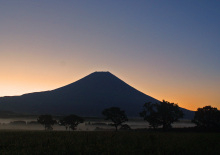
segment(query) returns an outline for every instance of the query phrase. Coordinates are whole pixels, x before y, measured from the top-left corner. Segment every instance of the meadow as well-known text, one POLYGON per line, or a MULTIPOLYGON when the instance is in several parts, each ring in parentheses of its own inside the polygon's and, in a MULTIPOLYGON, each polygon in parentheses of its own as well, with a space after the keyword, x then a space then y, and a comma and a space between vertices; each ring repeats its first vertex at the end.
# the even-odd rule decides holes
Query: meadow
POLYGON ((220 154, 220 133, 216 132, 209 133, 203 132, 161 132, 139 131, 118 131, 120 132, 109 131, 44 131, 0 130, 0 154, 105 154, 109 155, 116 154, 137 154, 135 155, 144 154, 190 154, 220 154))

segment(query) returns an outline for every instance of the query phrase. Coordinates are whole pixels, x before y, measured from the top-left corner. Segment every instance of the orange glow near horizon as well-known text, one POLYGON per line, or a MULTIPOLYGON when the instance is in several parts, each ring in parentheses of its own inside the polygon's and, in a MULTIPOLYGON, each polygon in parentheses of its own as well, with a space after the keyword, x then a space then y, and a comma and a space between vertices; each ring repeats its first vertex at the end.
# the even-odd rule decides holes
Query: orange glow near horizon
MULTIPOLYGON (((119 75, 112 73, 117 76, 122 80, 133 87, 142 92, 150 96, 159 100, 165 100, 170 102, 177 103, 181 107, 191 110, 197 110, 197 108, 209 105, 219 108, 215 100, 216 94, 208 93, 203 90, 198 91, 197 89, 193 90, 188 89, 180 91, 182 90, 177 91, 176 89, 170 89, 173 87, 165 86, 163 87, 162 85, 160 89, 156 89, 160 86, 155 85, 157 88, 154 87, 150 84, 146 82, 145 84, 139 83, 142 81, 135 80, 135 77, 130 78, 126 77, 125 79, 133 79, 134 81, 127 80, 127 81, 123 79, 123 74, 119 75)), ((83 75, 80 77, 75 75, 74 78, 66 78, 66 80, 62 80, 62 76, 58 77, 52 75, 47 77, 32 75, 34 76, 28 75, 30 76, 21 75, 16 77, 12 76, 2 77, 0 82, 1 88, 0 92, 1 96, 9 96, 20 95, 28 93, 44 91, 51 90, 61 87, 76 81, 89 74, 83 75)))
MULTIPOLYGON (((175 73, 173 77, 172 72, 162 65, 157 64, 150 66, 155 62, 149 60, 147 65, 142 61, 133 60, 129 58, 122 63, 118 56, 126 58, 122 55, 107 54, 103 56, 98 50, 97 57, 93 58, 92 57, 91 53, 80 55, 71 54, 71 52, 67 52, 65 57, 61 55, 57 49, 53 48, 52 51, 59 53, 51 58, 51 54, 47 48, 43 48, 34 49, 30 46, 25 46, 22 52, 22 48, 8 46, 5 50, 1 57, 5 57, 1 61, 0 69, 2 73, 0 80, 1 89, 0 90, 0 96, 6 96, 21 95, 27 93, 51 90, 58 88, 76 81, 95 71, 109 71, 131 86, 148 95, 159 100, 165 100, 176 103, 181 107, 191 110, 197 110, 198 107, 209 105, 216 107, 220 109, 218 91, 219 85, 218 76, 215 77, 207 75, 200 76, 200 73, 183 73, 186 72, 184 68, 180 71, 174 66, 169 66, 175 73), (146 71, 142 72, 143 67, 146 71), (38 53, 39 51, 43 51, 43 53, 38 53), (136 70, 141 67, 142 69, 136 70)), ((73 49, 81 52, 90 51, 89 47, 79 48, 76 47, 73 49)), ((64 51, 68 51, 70 49, 63 49, 64 51)))
POLYGON ((95 71, 108 71, 138 90, 159 100, 164 100, 176 103, 181 107, 192 110, 209 105, 220 109, 220 74, 219 29, 220 25, 219 18, 220 8, 219 10, 220 3, 215 1, 208 3, 201 2, 198 7, 198 1, 183 2, 177 2, 169 4, 165 1, 158 2, 154 1, 130 1, 126 3, 115 1, 57 1, 52 3, 49 1, 5 1, 0 4, 0 17, 1 21, 0 34, 0 96, 6 96, 21 95, 25 93, 52 90, 74 82, 95 71))

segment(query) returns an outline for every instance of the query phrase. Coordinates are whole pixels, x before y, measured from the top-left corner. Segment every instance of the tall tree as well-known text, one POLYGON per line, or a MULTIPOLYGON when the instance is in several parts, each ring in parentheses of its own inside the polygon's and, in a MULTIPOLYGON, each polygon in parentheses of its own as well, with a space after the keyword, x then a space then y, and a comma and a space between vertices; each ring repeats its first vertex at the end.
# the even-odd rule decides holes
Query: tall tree
POLYGON ((171 103, 167 101, 163 100, 162 102, 158 103, 145 103, 144 105, 144 109, 140 114, 140 116, 144 118, 144 120, 148 121, 151 127, 156 128, 161 125, 162 125, 163 129, 168 129, 172 127, 171 125, 172 123, 178 121, 180 117, 181 119, 183 116, 183 112, 182 112, 177 104, 171 103))
POLYGON ((160 121, 158 119, 158 113, 156 111, 155 104, 150 103, 152 102, 148 102, 144 104, 144 108, 142 112, 140 112, 140 116, 144 118, 144 121, 145 119, 148 123, 149 122, 151 128, 152 126, 154 129, 158 127, 160 125, 160 121))
POLYGON ((66 129, 70 128, 69 129, 75 130, 78 125, 79 124, 84 122, 84 119, 76 115, 72 114, 72 115, 67 116, 62 119, 59 121, 60 125, 67 127, 66 128, 66 129))
POLYGON ((56 120, 53 120, 52 116, 50 115, 40 115, 38 119, 37 118, 37 122, 43 125, 44 125, 45 130, 52 130, 53 128, 52 127, 56 122, 56 120))
POLYGON ((126 112, 119 109, 121 108, 116 107, 112 107, 110 108, 104 109, 102 113, 106 118, 104 119, 109 120, 111 120, 113 123, 114 128, 115 126, 116 131, 118 130, 118 126, 122 124, 124 122, 128 121, 128 119, 125 113, 126 112))
POLYGON ((193 122, 198 126, 196 127, 209 128, 220 128, 220 112, 217 108, 209 106, 206 106, 202 108, 198 108, 196 112, 195 111, 194 119, 191 121, 193 122))

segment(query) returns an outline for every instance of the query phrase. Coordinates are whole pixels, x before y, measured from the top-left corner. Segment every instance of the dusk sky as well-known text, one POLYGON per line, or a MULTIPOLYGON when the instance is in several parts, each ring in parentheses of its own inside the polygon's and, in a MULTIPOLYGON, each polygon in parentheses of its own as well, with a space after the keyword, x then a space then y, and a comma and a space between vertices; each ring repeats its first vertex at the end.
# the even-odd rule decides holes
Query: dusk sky
POLYGON ((165 1, 149 0, 33 0, 0 0, 0 96, 5 96, 20 95, 26 93, 50 90, 69 84, 95 71, 108 71, 115 75, 133 87, 146 94, 160 100, 164 99, 170 102, 178 103, 179 106, 191 110, 195 110, 199 107, 210 105, 220 109, 220 1, 216 0, 169 0, 165 1))

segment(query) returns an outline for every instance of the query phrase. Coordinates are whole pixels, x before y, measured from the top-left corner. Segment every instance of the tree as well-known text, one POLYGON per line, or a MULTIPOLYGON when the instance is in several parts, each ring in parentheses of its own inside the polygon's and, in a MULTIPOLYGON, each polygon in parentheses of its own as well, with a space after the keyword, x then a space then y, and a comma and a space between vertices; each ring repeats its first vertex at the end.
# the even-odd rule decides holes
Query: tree
POLYGON ((124 122, 128 121, 127 117, 124 111, 120 110, 120 108, 116 107, 112 107, 110 108, 104 109, 102 113, 106 118, 104 119, 106 120, 110 120, 114 123, 112 124, 115 128, 117 132, 118 129, 118 126, 122 124, 124 122))
POLYGON ((177 104, 171 103, 164 100, 162 102, 153 104, 149 102, 144 104, 144 109, 140 114, 140 116, 144 118, 144 120, 148 121, 151 127, 156 128, 161 125, 162 125, 163 129, 168 129, 172 127, 171 125, 172 123, 178 121, 180 117, 181 119, 183 116, 183 112, 182 112, 177 104))
POLYGON ((194 119, 191 121, 193 122, 198 126, 196 127, 207 128, 219 128, 220 126, 220 112, 217 108, 209 106, 206 106, 202 108, 198 108, 196 112, 195 111, 194 119))
POLYGON ((148 123, 149 122, 151 128, 152 126, 154 129, 158 127, 160 125, 160 121, 158 119, 158 113, 157 113, 155 108, 155 104, 150 103, 152 102, 148 102, 144 104, 144 109, 141 113, 140 111, 140 116, 144 118, 144 121, 145 119, 148 123))
POLYGON ((118 130, 131 130, 131 128, 128 124, 124 124, 120 126, 122 127, 118 130))
POLYGON ((72 115, 67 116, 60 120, 59 123, 61 126, 65 126, 67 131, 68 127, 70 129, 75 130, 78 125, 79 124, 84 122, 83 118, 80 117, 76 115, 72 114, 72 115))
POLYGON ((40 115, 38 119, 37 118, 37 122, 43 125, 44 125, 46 131, 47 130, 53 130, 52 126, 56 123, 56 120, 53 120, 52 116, 50 115, 40 115))

